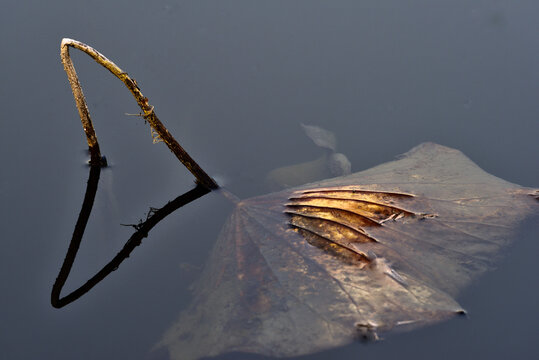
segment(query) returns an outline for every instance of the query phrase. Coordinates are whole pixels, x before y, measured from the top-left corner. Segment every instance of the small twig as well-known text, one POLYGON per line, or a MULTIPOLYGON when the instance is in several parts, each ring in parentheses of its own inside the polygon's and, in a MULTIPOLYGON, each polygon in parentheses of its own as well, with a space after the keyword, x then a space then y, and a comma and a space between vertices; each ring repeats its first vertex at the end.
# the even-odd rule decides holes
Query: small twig
POLYGON ((149 104, 148 100, 141 92, 135 80, 129 77, 127 73, 120 69, 117 65, 93 48, 81 42, 72 39, 64 38, 61 43, 61 58, 71 86, 84 130, 86 135, 91 155, 91 165, 100 166, 101 162, 101 156, 98 141, 91 121, 89 112, 83 92, 72 61, 69 54, 69 47, 73 47, 82 51, 91 57, 98 63, 103 66, 124 83, 136 100, 142 111, 141 116, 147 121, 158 136, 169 148, 189 171, 194 175, 198 182, 209 189, 218 189, 218 185, 191 157, 180 145, 161 122, 155 113, 153 106, 149 104))

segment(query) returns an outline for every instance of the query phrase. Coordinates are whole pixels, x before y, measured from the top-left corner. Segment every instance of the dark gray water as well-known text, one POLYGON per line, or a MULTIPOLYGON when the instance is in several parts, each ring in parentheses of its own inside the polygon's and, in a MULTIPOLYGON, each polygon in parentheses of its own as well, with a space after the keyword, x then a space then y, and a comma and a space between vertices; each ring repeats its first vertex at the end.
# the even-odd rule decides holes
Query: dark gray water
MULTIPOLYGON (((0 149, 4 163, 0 175, 2 218, 0 358, 11 359, 143 359, 190 300, 188 287, 195 278, 231 208, 221 197, 211 194, 179 210, 158 225, 120 268, 80 300, 58 311, 49 305, 50 290, 64 256, 82 202, 87 178, 85 140, 59 56, 60 40, 67 36, 93 45, 134 77, 170 131, 212 175, 218 176, 240 198, 265 193, 262 179, 273 168, 316 158, 321 154, 302 133, 300 122, 317 124, 337 133, 340 151, 348 155, 356 171, 387 161, 425 140, 460 149, 487 172, 520 185, 539 186, 539 40, 538 3, 534 1, 235 1, 185 2, 161 0, 152 2, 132 1, 59 2, 5 1, 0 16, 2 60, 0 94, 2 116, 0 149)), ((158 207, 192 187, 193 179, 162 144, 152 145, 149 128, 140 119, 123 115, 140 111, 122 84, 88 58, 72 50, 103 151, 113 166, 104 170, 89 227, 66 290, 76 288, 114 255, 133 231, 118 224, 138 222, 152 205, 158 207)), ((529 223, 496 271, 485 276, 458 299, 471 316, 414 332, 390 336, 385 342, 370 345, 358 344, 310 356, 304 359, 409 358, 539 358, 537 323, 539 319, 536 256, 539 252, 537 223, 529 223)))

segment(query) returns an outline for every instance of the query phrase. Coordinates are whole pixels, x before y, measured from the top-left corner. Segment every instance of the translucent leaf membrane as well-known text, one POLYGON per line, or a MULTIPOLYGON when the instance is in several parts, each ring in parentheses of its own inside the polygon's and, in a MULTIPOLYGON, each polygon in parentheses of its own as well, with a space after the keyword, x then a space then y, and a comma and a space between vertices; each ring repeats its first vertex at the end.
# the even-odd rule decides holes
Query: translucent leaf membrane
POLYGON ((293 216, 289 223, 295 227, 310 231, 333 242, 339 243, 344 240, 350 242, 367 242, 376 240, 368 235, 364 228, 372 226, 381 226, 386 221, 414 215, 414 213, 395 206, 395 200, 413 198, 412 195, 407 194, 376 192, 342 188, 326 189, 295 192, 290 198, 285 212, 293 216))

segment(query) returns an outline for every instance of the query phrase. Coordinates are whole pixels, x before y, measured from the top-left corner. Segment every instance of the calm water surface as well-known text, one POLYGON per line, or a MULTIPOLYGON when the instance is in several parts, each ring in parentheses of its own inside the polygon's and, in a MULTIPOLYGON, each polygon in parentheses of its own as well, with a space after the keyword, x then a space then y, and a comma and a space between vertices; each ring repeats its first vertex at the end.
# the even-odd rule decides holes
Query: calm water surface
MULTIPOLYGON (((233 192, 243 198, 267 192, 262 181, 270 169, 317 158, 321 154, 302 133, 300 122, 317 124, 337 133, 340 151, 348 155, 355 172, 386 161, 426 140, 460 149, 485 170, 506 180, 526 186, 539 186, 539 45, 536 1, 331 1, 207 1, 188 2, 161 0, 153 2, 125 1, 65 2, 7 1, 0 15, 2 61, 0 89, 2 114, 0 147, 4 165, 0 174, 0 189, 3 233, 0 266, 2 320, 0 342, 0 359, 142 359, 166 357, 149 351, 191 299, 189 290, 232 206, 213 193, 179 210, 160 223, 119 269, 80 300, 58 311, 49 305, 50 290, 64 256, 82 202, 87 178, 85 141, 59 55, 60 38, 69 36, 96 47, 134 77, 170 131, 211 174, 219 178, 233 192)), ((81 250, 64 291, 76 288, 103 265, 123 246, 133 230, 119 225, 144 219, 150 206, 159 207, 192 187, 193 179, 162 144, 152 145, 149 129, 141 119, 123 115, 139 111, 124 86, 84 56, 72 50, 103 150, 112 166, 103 171, 95 206, 81 250)), ((379 344, 354 344, 301 359, 412 358, 538 358, 539 291, 537 285, 538 221, 525 224, 515 246, 509 249, 497 270, 485 276, 457 299, 471 316, 410 333, 392 335, 379 344)), ((241 359, 236 353, 219 359, 241 359)))

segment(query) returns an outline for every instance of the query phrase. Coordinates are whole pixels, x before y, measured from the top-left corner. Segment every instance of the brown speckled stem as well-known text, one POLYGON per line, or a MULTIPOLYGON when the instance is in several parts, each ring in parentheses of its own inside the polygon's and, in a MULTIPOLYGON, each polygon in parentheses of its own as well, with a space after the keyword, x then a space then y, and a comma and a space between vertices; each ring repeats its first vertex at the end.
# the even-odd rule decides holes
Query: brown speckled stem
POLYGON ((81 42, 72 39, 64 38, 61 43, 61 58, 71 86, 84 130, 86 135, 91 157, 90 164, 93 166, 102 166, 103 163, 98 142, 89 113, 85 98, 72 61, 69 54, 69 47, 73 47, 82 51, 90 56, 98 63, 106 68, 114 75, 123 82, 132 94, 143 112, 141 115, 150 125, 160 138, 195 177, 200 184, 211 190, 219 187, 217 183, 202 169, 180 145, 174 138, 158 118, 154 110, 153 106, 149 104, 148 100, 141 92, 135 80, 130 78, 127 73, 122 70, 114 63, 93 48, 81 42))

